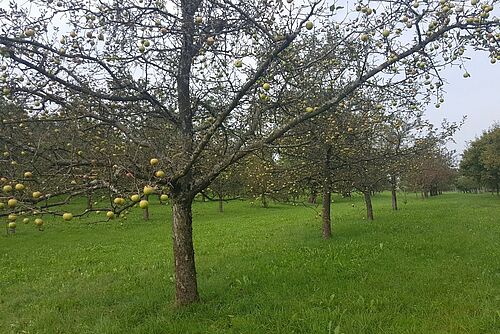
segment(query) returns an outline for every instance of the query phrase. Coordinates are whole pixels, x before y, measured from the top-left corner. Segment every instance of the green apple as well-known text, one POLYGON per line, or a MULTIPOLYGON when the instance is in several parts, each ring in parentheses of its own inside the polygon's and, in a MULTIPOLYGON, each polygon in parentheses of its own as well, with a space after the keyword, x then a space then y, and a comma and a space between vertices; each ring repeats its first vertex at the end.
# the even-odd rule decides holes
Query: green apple
POLYGON ((25 189, 25 186, 23 184, 19 183, 15 185, 15 189, 18 191, 21 191, 25 189))
POLYGON ((167 196, 169 195, 163 194, 160 196, 160 200, 163 201, 167 201, 169 197, 167 196))
POLYGON ((17 225, 16 224, 15 222, 10 222, 8 225, 9 228, 11 229, 15 229, 17 225))
POLYGON ((35 31, 33 29, 29 28, 25 30, 24 33, 27 37, 33 37, 35 35, 35 31))
POLYGON ((264 83, 262 86, 263 89, 267 91, 271 88, 271 87, 269 83, 264 83))
POLYGON ((4 185, 6 186, 3 186, 3 192, 8 193, 12 191, 13 190, 12 186, 8 185, 4 185))
POLYGON ((243 63, 241 59, 238 59, 234 61, 234 66, 237 68, 241 68, 243 65, 243 63))
POLYGON ((313 22, 309 21, 307 21, 305 26, 307 30, 309 30, 313 29, 314 25, 313 22))
POLYGON ((140 200, 140 196, 137 194, 135 194, 131 196, 130 199, 134 202, 138 202, 140 200))

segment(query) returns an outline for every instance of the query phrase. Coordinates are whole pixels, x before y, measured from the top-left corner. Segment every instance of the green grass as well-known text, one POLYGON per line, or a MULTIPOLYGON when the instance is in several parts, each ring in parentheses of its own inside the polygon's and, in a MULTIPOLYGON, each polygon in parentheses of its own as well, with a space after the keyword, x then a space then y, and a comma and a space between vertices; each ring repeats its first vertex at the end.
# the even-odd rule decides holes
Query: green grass
POLYGON ((0 237, 0 333, 350 333, 500 333, 500 198, 488 194, 470 195, 448 193, 425 201, 410 194, 406 205, 401 202, 401 211, 390 211, 390 198, 385 194, 374 197, 375 221, 369 223, 363 218, 365 213, 361 198, 336 200, 332 207, 334 237, 327 241, 321 240, 321 222, 314 208, 279 204, 264 209, 247 201, 234 201, 226 204, 224 213, 217 212, 217 203, 196 203, 194 207, 194 232, 201 303, 178 310, 173 305, 173 275, 170 209, 166 206, 152 205, 150 222, 141 221, 139 209, 132 212, 128 220, 93 224, 96 214, 87 219, 64 222, 59 218, 47 221, 44 232, 37 231, 33 225, 19 223, 16 235, 0 237))

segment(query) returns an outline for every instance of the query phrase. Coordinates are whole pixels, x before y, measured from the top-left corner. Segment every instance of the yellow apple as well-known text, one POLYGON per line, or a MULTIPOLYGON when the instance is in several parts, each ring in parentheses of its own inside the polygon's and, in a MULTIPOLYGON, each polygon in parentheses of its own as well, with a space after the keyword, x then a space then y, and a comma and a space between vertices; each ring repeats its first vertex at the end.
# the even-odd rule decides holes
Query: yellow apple
POLYGON ((19 183, 15 185, 15 189, 18 191, 21 191, 25 189, 25 186, 23 184, 19 183))
POLYGON ((156 177, 161 178, 166 176, 164 175, 166 175, 164 171, 160 170, 158 170, 155 174, 156 177))
POLYGON ((134 202, 138 202, 140 200, 140 196, 137 194, 135 194, 131 196, 130 199, 134 202))
POLYGON ((69 221, 73 219, 73 217, 72 213, 67 212, 62 215, 64 216, 62 216, 65 221, 69 221))
POLYGON ((139 206, 142 210, 143 209, 147 208, 149 204, 147 200, 142 200, 139 202, 139 206))
POLYGON ((115 203, 113 204, 119 205, 123 205, 125 203, 125 199, 120 197, 116 197, 118 198, 115 198, 113 202, 115 203))
POLYGON ((106 212, 106 217, 110 219, 113 219, 115 216, 114 212, 110 211, 106 212))
POLYGON ((24 173, 24 177, 27 178, 31 178, 33 176, 32 172, 28 171, 24 173))
POLYGON ((153 166, 157 165, 159 162, 160 161, 156 158, 152 158, 150 161, 150 164, 153 166))
POLYGON ((3 192, 7 193, 11 192, 13 188, 11 188, 13 187, 9 185, 5 185, 3 188, 3 192))
POLYGON ((150 186, 145 186, 143 190, 143 191, 145 195, 149 195, 153 193, 154 192, 154 188, 150 186))
POLYGON ((39 199, 42 195, 42 193, 38 191, 34 191, 36 192, 33 192, 32 197, 35 199, 39 199))
POLYGON ((18 204, 18 201, 15 199, 9 199, 7 203, 8 207, 13 208, 18 204))

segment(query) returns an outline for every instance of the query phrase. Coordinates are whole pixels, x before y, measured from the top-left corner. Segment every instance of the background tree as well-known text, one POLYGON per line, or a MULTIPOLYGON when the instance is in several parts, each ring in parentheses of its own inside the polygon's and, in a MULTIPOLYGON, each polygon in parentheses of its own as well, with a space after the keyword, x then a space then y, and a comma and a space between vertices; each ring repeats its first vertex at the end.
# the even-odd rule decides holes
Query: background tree
POLYGON ((454 166, 453 152, 448 152, 440 145, 436 144, 418 157, 414 157, 410 170, 406 174, 403 182, 408 185, 408 188, 416 192, 421 192, 422 197, 435 196, 441 194, 443 191, 451 189, 456 176, 456 170, 454 166))
POLYGON ((460 165, 460 171, 463 175, 474 179, 476 183, 476 188, 482 188, 484 185, 499 194, 500 190, 500 126, 496 123, 490 130, 486 131, 477 139, 470 143, 469 147, 464 151, 460 165))

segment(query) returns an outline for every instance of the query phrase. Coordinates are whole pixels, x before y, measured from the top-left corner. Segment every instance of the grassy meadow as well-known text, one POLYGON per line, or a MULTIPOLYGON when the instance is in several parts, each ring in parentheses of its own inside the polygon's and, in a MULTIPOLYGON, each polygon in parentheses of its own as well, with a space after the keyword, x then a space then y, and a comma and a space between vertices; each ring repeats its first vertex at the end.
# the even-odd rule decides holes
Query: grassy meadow
POLYGON ((19 221, 16 235, 0 235, 0 333, 335 333, 500 333, 500 198, 490 194, 446 194, 425 200, 408 193, 406 205, 400 195, 400 210, 394 213, 390 208, 390 195, 382 194, 374 197, 375 222, 366 222, 362 197, 347 199, 336 198, 332 206, 333 238, 327 241, 321 239, 320 207, 272 203, 270 208, 265 209, 249 201, 232 201, 225 204, 225 211, 219 214, 216 201, 194 204, 194 230, 199 286, 202 302, 193 306, 177 309, 173 306, 174 295, 170 208, 153 201, 150 221, 142 221, 140 209, 134 209, 127 220, 100 221, 95 213, 86 218, 65 222, 60 218, 45 217, 45 231, 39 232, 32 223, 26 225, 19 221))

